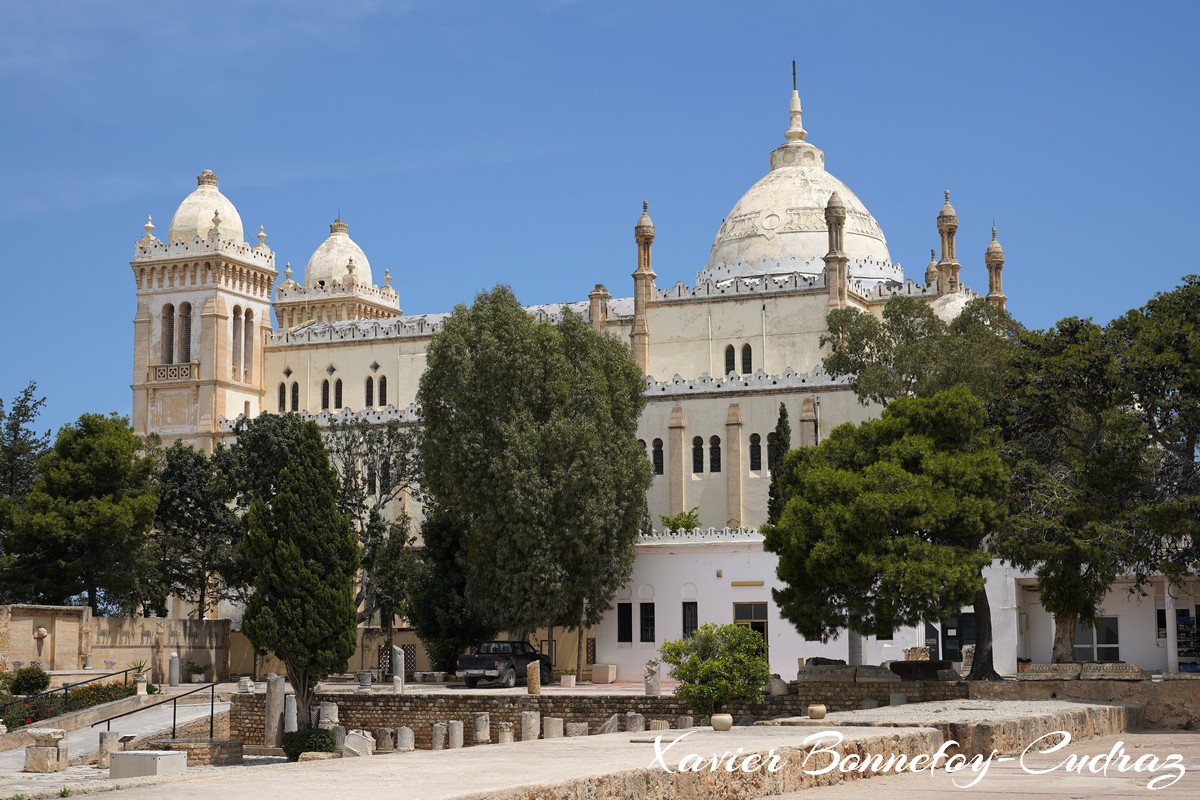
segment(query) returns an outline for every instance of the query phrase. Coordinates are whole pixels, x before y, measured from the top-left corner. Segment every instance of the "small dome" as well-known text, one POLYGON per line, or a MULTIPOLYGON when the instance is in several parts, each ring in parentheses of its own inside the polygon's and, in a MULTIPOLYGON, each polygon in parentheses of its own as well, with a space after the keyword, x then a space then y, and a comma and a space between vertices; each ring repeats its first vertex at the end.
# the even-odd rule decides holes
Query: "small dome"
POLYGON ((203 240, 208 238, 209 231, 213 226, 214 213, 220 218, 220 236, 222 240, 232 240, 239 243, 244 242, 244 233, 241 218, 235 206, 219 191, 215 174, 206 168, 197 178, 197 188, 182 201, 171 220, 168 235, 168 242, 182 241, 189 242, 198 237, 203 240))
POLYGON ((334 285, 345 285, 346 278, 352 273, 355 283, 368 286, 373 285, 373 278, 369 262, 362 249, 349 237, 347 224, 339 218, 330 224, 330 235, 317 249, 310 258, 305 269, 304 284, 309 289, 322 285, 328 288, 334 285), (352 270, 346 269, 352 262, 352 270))
POLYGON ((643 211, 635 226, 635 238, 638 239, 645 237, 653 238, 655 232, 654 225, 648 213, 648 201, 643 201, 643 211))
POLYGON ((1005 258, 1003 249, 997 239, 997 230, 994 225, 992 228, 992 238, 985 251, 985 263, 989 265, 997 264, 1002 265, 1005 258))
POLYGON ((950 193, 948 189, 944 191, 944 203, 939 213, 938 218, 939 222, 946 221, 952 221, 957 222, 957 216, 956 212, 951 204, 949 199, 950 193))

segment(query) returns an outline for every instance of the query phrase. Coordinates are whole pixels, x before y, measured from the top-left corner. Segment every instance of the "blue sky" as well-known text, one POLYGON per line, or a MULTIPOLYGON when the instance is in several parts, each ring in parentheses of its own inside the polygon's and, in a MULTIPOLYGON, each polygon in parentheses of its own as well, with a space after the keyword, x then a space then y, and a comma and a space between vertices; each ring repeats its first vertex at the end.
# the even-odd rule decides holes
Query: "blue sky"
POLYGON ((695 279, 723 216, 767 169, 769 152, 784 140, 792 58, 797 60, 806 127, 831 171, 851 187, 884 227, 892 256, 917 280, 922 277, 945 187, 961 217, 958 251, 968 285, 986 290, 982 256, 994 216, 1008 257, 1004 278, 1012 312, 1028 326, 1043 327, 1068 314, 1107 320, 1194 273, 1200 163, 1195 147, 1200 92, 1199 3, 674 2, 340 0, 336 2, 0 1, 0 229, 5 246, 0 304, 0 397, 9 399, 32 378, 50 399, 42 422, 54 428, 87 411, 129 411, 134 284, 127 264, 148 212, 163 231, 200 170, 213 168, 251 235, 263 224, 279 260, 301 270, 339 210, 380 277, 390 267, 405 313, 441 312, 498 282, 508 282, 528 304, 583 299, 596 282, 628 296, 635 259, 632 228, 646 198, 657 228, 654 262, 661 286, 695 279))

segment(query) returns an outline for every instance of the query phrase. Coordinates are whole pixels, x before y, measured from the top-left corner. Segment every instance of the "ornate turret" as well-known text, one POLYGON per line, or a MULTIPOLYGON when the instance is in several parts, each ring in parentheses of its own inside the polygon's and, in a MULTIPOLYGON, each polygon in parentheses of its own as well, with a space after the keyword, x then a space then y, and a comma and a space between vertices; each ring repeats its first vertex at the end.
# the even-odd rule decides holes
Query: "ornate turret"
POLYGON ((925 286, 931 286, 936 282, 938 275, 938 264, 935 253, 935 249, 931 248, 931 259, 927 266, 925 273, 925 286))
POLYGON ((937 218, 937 228, 939 232, 941 241, 941 258, 938 265, 939 294, 956 293, 960 289, 959 278, 960 265, 956 258, 955 249, 955 237, 958 227, 958 217, 949 200, 950 190, 944 192, 945 200, 937 218))
POLYGON ((997 230, 994 224, 992 230, 992 238, 985 252, 985 262, 988 272, 988 283, 989 289, 985 300, 1003 310, 1006 303, 1006 297, 1002 289, 1002 271, 1005 259, 1004 251, 997 239, 997 230))
POLYGON ((648 213, 648 202, 643 200, 643 211, 635 226, 635 241, 637 245, 637 267, 632 276, 634 280, 634 316, 631 334, 631 346, 633 358, 645 374, 649 361, 649 332, 647 320, 647 310, 652 292, 653 282, 656 276, 651 266, 651 246, 655 237, 654 225, 648 213))
POLYGON ((828 253, 824 256, 826 285, 829 292, 829 307, 833 309, 847 307, 848 278, 847 257, 844 248, 844 231, 847 214, 845 206, 839 194, 835 191, 831 195, 826 205, 824 214, 828 232, 828 253))

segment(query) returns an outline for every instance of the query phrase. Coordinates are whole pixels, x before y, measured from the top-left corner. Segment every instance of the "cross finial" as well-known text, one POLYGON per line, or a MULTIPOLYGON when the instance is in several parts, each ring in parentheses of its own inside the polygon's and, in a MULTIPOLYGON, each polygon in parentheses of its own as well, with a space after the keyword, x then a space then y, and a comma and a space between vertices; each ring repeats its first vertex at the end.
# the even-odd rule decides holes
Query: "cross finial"
POLYGON ((796 91, 797 89, 796 66, 796 62, 794 58, 792 61, 792 70, 793 86, 793 90, 796 91))
POLYGON ((949 202, 950 189, 945 189, 944 192, 944 198, 946 202, 949 202))
POLYGON ((648 213, 648 201, 644 199, 643 204, 643 213, 648 213))

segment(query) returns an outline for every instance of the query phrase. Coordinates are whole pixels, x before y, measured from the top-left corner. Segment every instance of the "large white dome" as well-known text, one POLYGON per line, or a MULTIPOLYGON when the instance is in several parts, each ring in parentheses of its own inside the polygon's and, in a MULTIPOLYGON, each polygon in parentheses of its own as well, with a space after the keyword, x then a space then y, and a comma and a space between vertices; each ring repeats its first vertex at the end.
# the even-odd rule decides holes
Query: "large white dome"
POLYGON ((335 284, 344 286, 348 273, 352 271, 355 283, 368 286, 373 285, 373 278, 369 262, 362 249, 349 237, 347 224, 339 218, 330 224, 330 235, 317 249, 310 258, 305 269, 304 286, 309 289, 320 286, 328 288, 335 284), (352 264, 352 270, 347 270, 348 264, 352 264))
POLYGON ((715 237, 705 273, 723 276, 745 276, 821 272, 824 267, 822 259, 829 250, 825 208, 832 194, 839 194, 846 209, 844 249, 848 258, 850 277, 872 281, 895 278, 885 237, 877 222, 856 195, 842 182, 824 169, 824 152, 805 140, 807 133, 801 125, 799 96, 794 90, 792 100, 792 124, 786 134, 788 141, 771 154, 771 170, 743 195, 726 217, 715 237))
POLYGON ((171 220, 168 235, 168 242, 182 241, 186 243, 198 237, 203 240, 208 238, 209 231, 213 226, 214 213, 219 216, 220 239, 244 243, 244 233, 241 219, 235 205, 218 190, 217 178, 211 170, 204 170, 197 178, 197 188, 182 201, 171 220))

